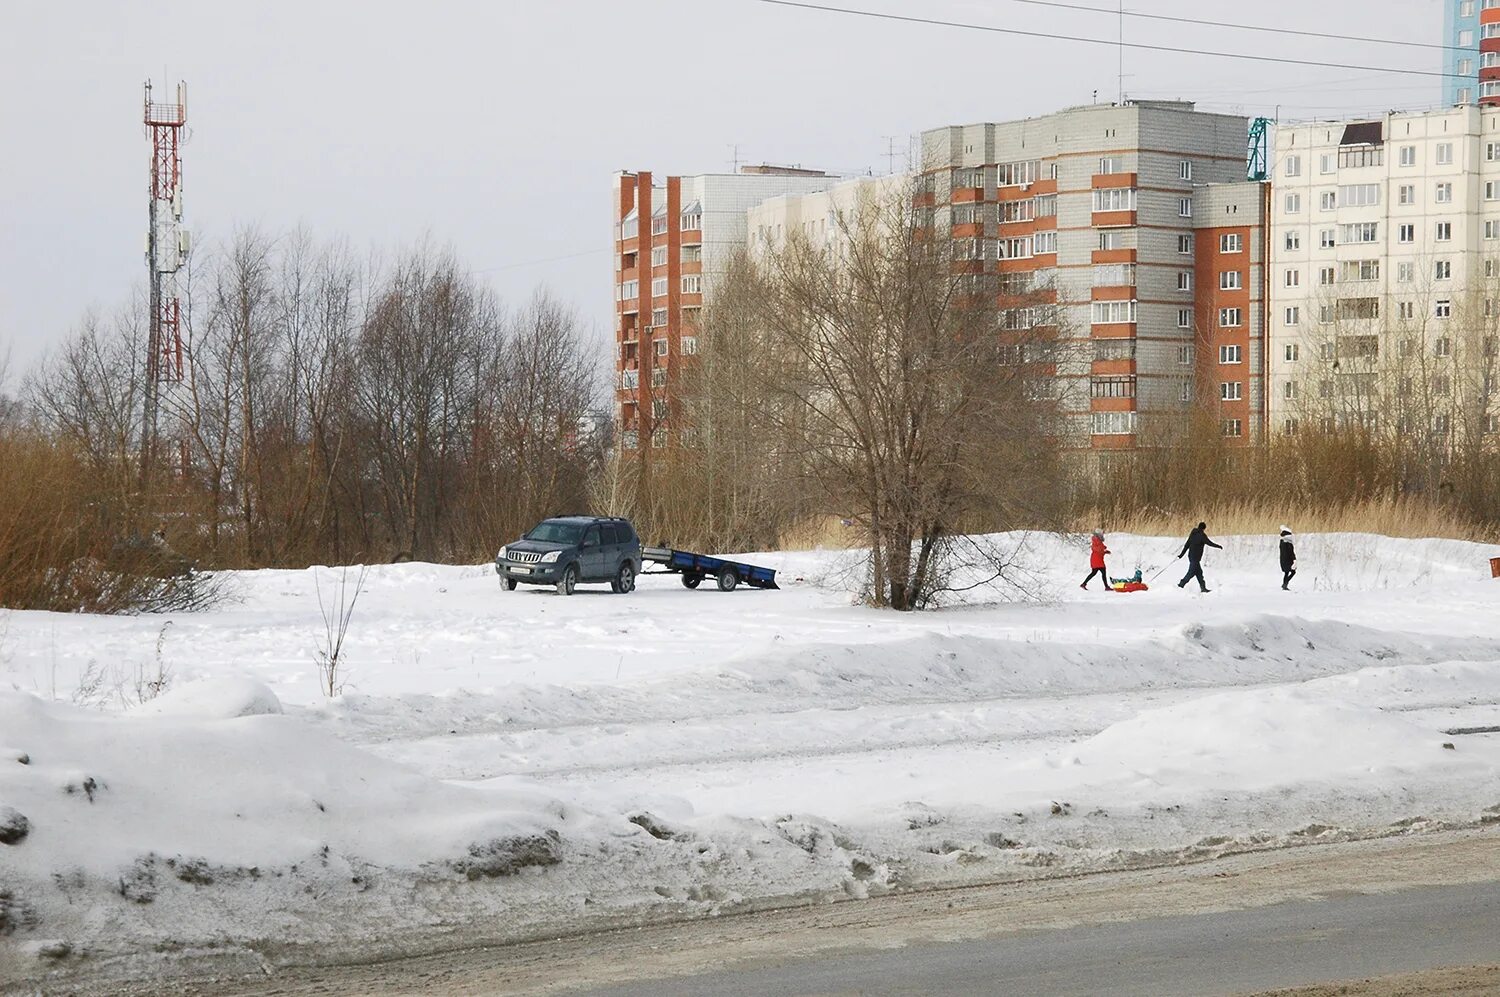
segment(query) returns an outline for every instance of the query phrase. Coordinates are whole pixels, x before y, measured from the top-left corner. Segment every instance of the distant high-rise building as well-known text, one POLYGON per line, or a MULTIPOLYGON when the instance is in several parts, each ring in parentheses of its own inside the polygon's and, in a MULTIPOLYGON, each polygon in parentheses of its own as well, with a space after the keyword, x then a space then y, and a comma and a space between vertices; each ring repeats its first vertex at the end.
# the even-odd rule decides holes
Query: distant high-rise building
MULTIPOLYGON (((1482 49, 1481 6, 1486 17, 1493 21, 1500 21, 1500 5, 1494 0, 1446 0, 1444 36, 1443 45, 1448 46, 1444 53, 1444 101, 1449 106, 1474 104, 1482 94, 1481 71, 1482 49)), ((1500 81, 1500 62, 1492 72, 1500 81)), ((1496 36, 1495 45, 1500 49, 1500 36, 1496 36)), ((1500 86, 1493 95, 1500 100, 1500 86)))

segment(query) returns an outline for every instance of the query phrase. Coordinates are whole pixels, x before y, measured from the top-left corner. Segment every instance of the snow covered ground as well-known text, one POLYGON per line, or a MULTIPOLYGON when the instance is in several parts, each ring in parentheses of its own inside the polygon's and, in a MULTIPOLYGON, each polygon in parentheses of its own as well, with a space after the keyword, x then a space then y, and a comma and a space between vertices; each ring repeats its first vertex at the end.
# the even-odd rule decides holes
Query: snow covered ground
POLYGON ((500 591, 490 566, 397 565, 374 568, 352 618, 341 697, 322 696, 314 657, 324 634, 313 578, 327 597, 338 570, 241 572, 230 581, 235 597, 210 613, 109 619, 24 612, 0 614, 0 843, 0 914, 0 980, 362 957, 799 898, 856 897, 900 887, 1039 876, 1191 860, 1227 851, 1500 821, 1500 734, 1450 735, 1445 730, 1500 725, 1500 589, 1486 563, 1500 548, 1336 534, 1301 538, 1293 592, 1280 591, 1274 538, 1231 538, 1205 562, 1212 594, 1178 591, 1177 540, 1111 536, 1113 574, 1168 567, 1151 592, 1125 595, 1077 589, 1088 562, 1080 546, 1036 534, 1018 538, 1033 585, 1029 602, 988 587, 939 612, 898 616, 857 606, 857 554, 775 553, 755 558, 782 571, 781 592, 684 590, 673 577, 646 577, 629 597, 594 586, 569 599, 544 590, 500 591), (152 699, 150 683, 166 673, 168 692, 152 699))

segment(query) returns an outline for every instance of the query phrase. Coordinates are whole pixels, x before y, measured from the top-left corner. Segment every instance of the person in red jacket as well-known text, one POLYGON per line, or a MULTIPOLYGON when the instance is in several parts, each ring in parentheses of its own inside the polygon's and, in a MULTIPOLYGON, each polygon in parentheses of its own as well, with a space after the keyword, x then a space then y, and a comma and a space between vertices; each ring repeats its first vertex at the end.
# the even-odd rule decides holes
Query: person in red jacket
POLYGON ((1106 571, 1105 558, 1110 552, 1105 545, 1102 531, 1096 530, 1092 533, 1091 546, 1091 572, 1080 587, 1086 590, 1090 582, 1097 573, 1104 581, 1106 590, 1110 588, 1109 579, 1106 571))

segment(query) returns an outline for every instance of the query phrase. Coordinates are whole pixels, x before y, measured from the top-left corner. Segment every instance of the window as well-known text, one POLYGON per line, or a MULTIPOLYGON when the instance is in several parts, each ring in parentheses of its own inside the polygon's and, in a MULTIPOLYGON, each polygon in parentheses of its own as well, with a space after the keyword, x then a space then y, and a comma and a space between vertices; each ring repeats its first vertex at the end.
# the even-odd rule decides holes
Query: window
POLYGON ((681 278, 682 292, 686 294, 702 294, 702 275, 685 275, 681 278))
POLYGON ((1187 197, 1179 198, 1179 216, 1185 218, 1191 218, 1193 214, 1192 205, 1192 199, 1187 197))
POLYGON ((1379 260, 1358 260, 1356 261, 1342 261, 1339 266, 1339 282, 1375 281, 1380 279, 1380 265, 1379 260))
POLYGON ((1382 146, 1362 145, 1340 147, 1338 156, 1340 168, 1356 168, 1368 166, 1382 166, 1384 161, 1384 150, 1382 146))
POLYGON ((1284 275, 1284 285, 1289 288, 1300 286, 1300 270, 1296 269, 1287 269, 1284 275))
POLYGON ((1297 433, 1299 428, 1299 421, 1295 418, 1287 418, 1283 424, 1283 432, 1288 435, 1293 435, 1297 433))
POLYGON ((1451 394, 1451 383, 1450 379, 1447 375, 1439 374, 1433 377, 1432 381, 1433 393, 1436 395, 1441 395, 1445 396, 1451 394))
POLYGON ((1284 324, 1289 327, 1293 327, 1298 325, 1300 321, 1300 306, 1288 306, 1284 312, 1284 324))
POLYGON ((1398 189, 1398 203, 1401 205, 1414 205, 1416 202, 1415 191, 1416 189, 1414 185, 1401 185, 1398 189))
POLYGON ((652 235, 658 235, 666 234, 668 225, 664 209, 652 218, 652 235))
POLYGON ((1116 155, 1111 157, 1104 157, 1099 160, 1099 174, 1113 174, 1123 172, 1122 159, 1116 155))
POLYGON ((1093 191, 1093 212, 1104 212, 1135 211, 1137 207, 1137 191, 1133 188, 1114 188, 1093 191))
POLYGON ((1179 162, 1179 179, 1185 181, 1191 181, 1193 176, 1193 164, 1187 160, 1183 160, 1179 162))
POLYGON ((1301 165, 1301 157, 1298 155, 1290 155, 1286 157, 1284 173, 1288 177, 1300 177, 1302 172, 1301 165))
POLYGON ((1415 303, 1411 301, 1402 301, 1398 303, 1398 319, 1407 321, 1414 320, 1415 316, 1415 303))
POLYGON ((625 390, 636 390, 639 385, 639 370, 629 369, 622 371, 622 388, 625 390))
POLYGON ((1288 230, 1285 234, 1285 249, 1290 252, 1300 250, 1301 240, 1299 230, 1288 230))
POLYGON ((1451 261, 1445 260, 1437 260, 1434 266, 1434 276, 1436 280, 1446 280, 1451 279, 1452 273, 1452 265, 1451 261))
POLYGON ((1221 290, 1238 290, 1242 288, 1241 277, 1241 272, 1237 271, 1225 271, 1220 273, 1220 284, 1221 290))
POLYGON ((636 279, 623 282, 620 286, 620 300, 629 302, 639 297, 639 290, 640 282, 636 279))
POLYGON ((686 245, 681 248, 681 261, 686 263, 689 262, 702 262, 702 245, 686 245))
POLYGON ((1297 396, 1297 385, 1295 381, 1284 381, 1283 397, 1287 400, 1295 400, 1297 396))
POLYGON ((1177 273, 1177 289, 1180 291, 1191 291, 1192 287, 1192 273, 1187 271, 1182 271, 1177 273))
POLYGON ((1441 242, 1451 241, 1452 237, 1452 223, 1446 221, 1436 222, 1435 231, 1435 240, 1441 242))
POLYGON ((1500 184, 1495 181, 1486 181, 1484 185, 1484 200, 1489 201, 1500 200, 1500 184))
POLYGON ((1242 250, 1242 236, 1237 233, 1221 234, 1220 245, 1220 252, 1224 254, 1229 254, 1240 253, 1242 250))
POLYGON ((1436 163, 1439 165, 1451 165, 1453 162, 1453 143, 1439 143, 1436 148, 1436 163))
POLYGON ((1416 147, 1411 145, 1401 146, 1399 152, 1399 165, 1402 167, 1413 167, 1416 163, 1416 147))
POLYGON ((1188 329, 1192 327, 1192 309, 1179 309, 1177 313, 1177 327, 1183 329, 1188 329))
POLYGON ((1300 194, 1294 193, 1285 194, 1284 203, 1284 212, 1287 214, 1297 214, 1301 213, 1301 198, 1300 194))
POLYGON ((1410 283, 1414 281, 1415 264, 1411 262, 1399 262, 1397 268, 1397 283, 1410 283))
POLYGON ((1435 185, 1434 196, 1435 203, 1452 203, 1453 188, 1451 182, 1443 182, 1435 185))
POLYGON ((1193 239, 1191 235, 1187 234, 1179 234, 1177 238, 1178 248, 1179 255, 1191 255, 1193 252, 1193 239))
POLYGON ((1092 271, 1094 287, 1126 287, 1135 286, 1137 282, 1136 266, 1132 264, 1111 264, 1095 266, 1092 271))
POLYGON ((1334 267, 1319 267, 1319 286, 1332 286, 1336 281, 1336 271, 1334 267))
POLYGON ((1335 173, 1336 158, 1331 154, 1322 154, 1319 161, 1320 165, 1320 173, 1325 175, 1335 173))
POLYGON ((1241 438, 1243 429, 1241 419, 1224 419, 1221 424, 1221 431, 1223 436, 1227 438, 1241 438))
POLYGON ((1380 186, 1377 183, 1341 186, 1337 196, 1337 203, 1347 207, 1379 206, 1380 202, 1380 186))
POLYGON ((1492 220, 1484 221, 1483 236, 1485 240, 1493 241, 1500 237, 1500 221, 1492 220))
POLYGON ((659 297, 666 296, 668 292, 667 286, 668 282, 666 277, 652 279, 651 291, 652 297, 659 297))
POLYGON ((1109 376, 1091 378, 1090 387, 1090 398, 1134 398, 1136 394, 1136 378, 1132 376, 1109 376))
POLYGON ((1104 231, 1099 233, 1099 250, 1104 251, 1117 250, 1123 248, 1124 244, 1123 234, 1118 231, 1104 231))
POLYGON ((1220 393, 1221 401, 1237 401, 1241 400, 1242 394, 1242 382, 1222 382, 1220 385, 1220 393))
POLYGON ((693 231, 702 229, 702 218, 701 209, 696 205, 692 205, 680 215, 680 230, 685 231, 693 231))
POLYGON ((666 246, 652 247, 651 256, 651 263, 652 267, 659 266, 667 265, 667 254, 668 250, 666 246))
POLYGON ((654 352, 656 357, 666 357, 668 354, 668 343, 666 339, 659 339, 654 340, 654 352))
POLYGON ((1193 389, 1192 381, 1186 377, 1180 380, 1179 389, 1179 401, 1183 403, 1188 403, 1192 401, 1193 394, 1192 387, 1193 389))
POLYGON ((652 311, 651 318, 651 326, 656 327, 665 327, 668 323, 668 310, 665 308, 657 308, 652 311))
POLYGON ((1300 344, 1286 344, 1284 347, 1284 361, 1293 363, 1300 361, 1300 344))
MULTIPOLYGON (((1451 300, 1445 299, 1441 299, 1436 302, 1434 315, 1438 319, 1445 320, 1451 318, 1452 312, 1452 305, 1451 300)), ((1440 352, 1436 355, 1443 356, 1447 354, 1440 352)), ((1446 343, 1446 340, 1440 340, 1440 342, 1446 343)))
POLYGON ((1415 225, 1410 223, 1405 223, 1398 226, 1398 242, 1402 244, 1410 244, 1414 242, 1415 238, 1415 225))
POLYGON ((680 340, 680 350, 683 355, 693 355, 697 354, 698 340, 696 336, 683 336, 680 340))
POLYGON ((1136 412, 1096 412, 1091 414, 1091 431, 1093 435, 1129 435, 1136 432, 1136 412))
POLYGON ((1342 244, 1361 243, 1373 243, 1378 242, 1379 226, 1378 222, 1364 222, 1360 223, 1347 224, 1340 226, 1339 239, 1342 244))
POLYGON ((1240 308, 1225 308, 1219 310, 1219 324, 1221 328, 1239 328, 1242 324, 1242 312, 1240 308))
POLYGON ((1336 209, 1337 205, 1337 193, 1334 191, 1325 191, 1320 194, 1320 210, 1325 211, 1331 211, 1336 209))
POLYGON ((1239 364, 1242 362, 1241 351, 1241 347, 1237 345, 1228 345, 1219 347, 1219 364, 1239 364))
POLYGON ((665 387, 667 380, 667 368, 659 366, 652 371, 651 383, 653 387, 665 387))
POLYGON ((1321 249, 1331 249, 1336 247, 1336 229, 1322 229, 1319 233, 1321 249))
POLYGON ((1092 302, 1091 324, 1111 324, 1134 323, 1137 319, 1137 301, 1124 301, 1092 302))
POLYGON ((1186 366, 1192 365, 1194 361, 1194 350, 1192 345, 1179 345, 1178 351, 1177 361, 1179 365, 1186 366))

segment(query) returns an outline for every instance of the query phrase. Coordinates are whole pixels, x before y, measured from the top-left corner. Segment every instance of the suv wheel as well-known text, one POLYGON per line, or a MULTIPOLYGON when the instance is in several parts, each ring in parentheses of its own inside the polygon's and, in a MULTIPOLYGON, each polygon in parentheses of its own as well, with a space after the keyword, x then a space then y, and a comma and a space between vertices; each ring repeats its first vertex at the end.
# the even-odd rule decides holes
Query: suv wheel
POLYGON ((719 571, 717 578, 717 584, 720 591, 727 592, 733 591, 737 587, 739 580, 737 572, 733 567, 726 566, 719 571))
POLYGON ((556 590, 559 595, 570 596, 574 594, 578 580, 578 569, 576 564, 568 564, 556 585, 556 590))
POLYGON ((632 562, 627 559, 621 564, 616 577, 612 582, 612 589, 615 593, 624 594, 632 592, 635 587, 635 574, 632 562))
POLYGON ((507 577, 502 577, 501 583, 502 588, 506 591, 514 591, 517 586, 517 582, 515 579, 507 577))

